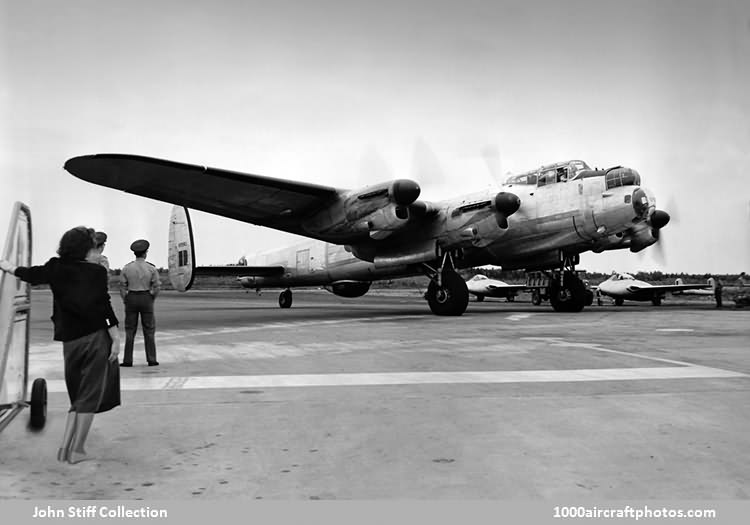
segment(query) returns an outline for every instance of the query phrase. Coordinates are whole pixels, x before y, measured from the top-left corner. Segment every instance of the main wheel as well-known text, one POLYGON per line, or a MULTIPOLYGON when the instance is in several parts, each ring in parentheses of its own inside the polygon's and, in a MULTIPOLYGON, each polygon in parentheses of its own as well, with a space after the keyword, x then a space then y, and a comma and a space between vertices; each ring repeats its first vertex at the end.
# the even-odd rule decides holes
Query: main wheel
POLYGON ((432 312, 437 315, 448 316, 459 316, 463 314, 468 306, 469 296, 468 290, 465 282, 459 275, 454 272, 446 272, 443 276, 441 287, 434 281, 430 281, 427 292, 427 297, 428 303, 432 312))
POLYGON ((33 383, 31 392, 30 411, 30 419, 29 424, 32 429, 39 430, 45 426, 47 413, 47 387, 45 379, 41 378, 37 378, 33 383))
POLYGON ((655 306, 660 306, 662 302, 662 298, 659 296, 654 296, 652 299, 652 304, 655 306))
POLYGON ((559 279, 553 279, 550 283, 550 301, 554 310, 560 312, 579 312, 583 310, 586 298, 586 290, 582 281, 574 274, 570 272, 565 272, 563 276, 563 284, 561 287, 559 279))
POLYGON ((479 302, 483 302, 485 298, 483 295, 477 295, 476 297, 476 301, 479 302))
POLYGON ((293 302, 292 291, 290 290, 285 290, 280 293, 278 302, 281 308, 290 308, 293 302))
POLYGON ((614 299, 614 302, 616 306, 622 306, 624 303, 624 299, 619 297, 618 297, 614 299))

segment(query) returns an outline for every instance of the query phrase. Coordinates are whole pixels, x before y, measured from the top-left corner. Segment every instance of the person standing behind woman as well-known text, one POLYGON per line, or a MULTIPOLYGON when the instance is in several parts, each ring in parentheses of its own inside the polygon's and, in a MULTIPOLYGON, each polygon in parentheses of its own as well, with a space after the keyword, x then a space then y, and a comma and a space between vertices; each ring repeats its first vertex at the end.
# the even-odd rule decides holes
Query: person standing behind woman
POLYGON ((0 260, 0 268, 31 284, 49 284, 53 295, 53 308, 54 340, 62 341, 63 347, 66 385, 71 404, 68 414, 62 442, 57 455, 57 460, 75 463, 86 459, 85 444, 95 413, 107 410, 119 404, 119 394, 116 402, 104 409, 100 407, 104 397, 107 379, 108 362, 117 362, 120 345, 117 319, 112 308, 108 291, 108 275, 103 266, 86 261, 95 253, 95 233, 93 229, 80 226, 63 233, 57 252, 60 257, 53 257, 42 266, 18 267, 5 260, 0 260))
POLYGON ((146 262, 146 256, 150 245, 147 240, 140 239, 133 242, 130 247, 136 258, 122 268, 120 276, 120 293, 125 305, 125 331, 126 335, 123 360, 120 366, 131 367, 133 362, 133 352, 134 340, 140 315, 143 329, 145 350, 148 366, 155 366, 159 364, 156 356, 155 333, 154 301, 160 290, 160 282, 158 272, 153 264, 146 262))
POLYGON ((103 251, 107 240, 107 233, 97 231, 95 234, 95 250, 87 261, 97 263, 105 267, 109 273, 110 267, 107 257, 103 255, 103 251))

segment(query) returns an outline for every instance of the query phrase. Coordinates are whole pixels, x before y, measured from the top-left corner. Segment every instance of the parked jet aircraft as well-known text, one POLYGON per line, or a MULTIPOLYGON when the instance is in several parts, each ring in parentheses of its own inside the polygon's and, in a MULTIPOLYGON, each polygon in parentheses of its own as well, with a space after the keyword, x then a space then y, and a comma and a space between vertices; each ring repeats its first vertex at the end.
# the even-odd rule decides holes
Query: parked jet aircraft
POLYGON ((624 273, 614 273, 610 278, 599 284, 598 289, 601 295, 612 297, 616 305, 621 306, 625 299, 636 301, 651 301, 656 306, 660 305, 666 293, 690 290, 697 290, 711 288, 706 284, 685 284, 663 285, 653 285, 649 283, 635 279, 632 275, 624 273))
MULTIPOLYGON (((278 302, 283 308, 291 305, 291 286, 325 285, 338 294, 353 297, 366 293, 372 280, 426 274, 430 279, 426 297, 431 310, 437 315, 461 315, 468 305, 468 289, 456 269, 495 264, 506 269, 546 270, 551 277, 550 300, 556 311, 582 311, 586 292, 574 269, 582 252, 628 248, 635 253, 658 241, 660 229, 670 221, 668 213, 656 209, 654 195, 642 186, 637 171, 619 166, 604 170, 592 169, 580 159, 552 164, 510 178, 498 190, 486 190, 438 202, 421 201, 418 182, 402 178, 351 191, 322 185, 284 180, 133 155, 101 154, 70 158, 64 168, 83 180, 150 198, 316 239, 266 258, 233 273, 253 278, 257 287, 284 287, 278 302)), ((174 212, 170 237, 170 270, 178 288, 188 289, 192 281, 195 261, 188 213, 174 212)))
POLYGON ((477 274, 466 282, 469 293, 475 295, 478 302, 483 301, 485 297, 495 297, 506 298, 507 301, 512 302, 520 291, 527 289, 527 285, 511 285, 499 280, 491 279, 485 275, 481 274, 477 274))

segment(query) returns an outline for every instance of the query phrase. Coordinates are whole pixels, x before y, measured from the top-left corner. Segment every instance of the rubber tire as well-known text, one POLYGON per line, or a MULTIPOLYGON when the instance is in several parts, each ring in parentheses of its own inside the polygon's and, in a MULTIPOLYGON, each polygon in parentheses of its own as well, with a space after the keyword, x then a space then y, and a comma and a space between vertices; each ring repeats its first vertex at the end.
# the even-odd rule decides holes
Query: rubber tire
POLYGON ((619 297, 614 299, 614 304, 617 306, 622 306, 624 302, 624 299, 619 297))
POLYGON ((660 306, 662 303, 662 298, 657 296, 658 297, 653 297, 651 302, 653 306, 660 306))
POLYGON ((278 302, 281 309, 286 309, 292 307, 293 298, 291 290, 285 290, 280 293, 278 302))
POLYGON ((479 302, 483 302, 485 298, 483 295, 477 295, 476 297, 476 301, 479 302))
POLYGON ((538 306, 542 303, 541 295, 537 290, 533 290, 535 291, 532 291, 531 300, 532 304, 536 306, 538 306))
POLYGON ((456 272, 446 272, 443 277, 442 282, 442 287, 438 287, 435 281, 430 281, 427 292, 427 299, 431 310, 435 315, 446 316, 460 316, 465 312, 469 301, 469 293, 465 282, 456 272), (444 297, 439 300, 439 293, 444 297))
POLYGON ((569 298, 563 299, 560 298, 560 286, 558 280, 552 280, 550 284, 550 301, 554 310, 558 312, 571 312, 576 313, 582 311, 585 305, 586 296, 585 298, 586 288, 582 281, 576 276, 569 272, 565 272, 563 279, 565 284, 564 288, 568 291, 569 298))
POLYGON ((41 430, 46 425, 47 411, 47 387, 46 380, 42 378, 36 378, 33 383, 31 392, 30 409, 30 415, 29 426, 34 430, 41 430))

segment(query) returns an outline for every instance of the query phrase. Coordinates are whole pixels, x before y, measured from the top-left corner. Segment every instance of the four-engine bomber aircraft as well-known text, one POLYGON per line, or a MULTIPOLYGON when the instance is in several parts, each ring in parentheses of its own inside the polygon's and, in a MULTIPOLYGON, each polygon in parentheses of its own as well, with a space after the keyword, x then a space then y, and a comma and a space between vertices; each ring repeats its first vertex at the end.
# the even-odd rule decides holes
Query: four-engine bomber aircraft
POLYGON ((653 305, 659 306, 667 292, 681 292, 689 290, 705 290, 711 287, 706 284, 682 284, 681 280, 672 285, 653 285, 644 281, 636 280, 632 275, 625 273, 614 273, 610 278, 599 284, 598 289, 601 295, 612 297, 617 306, 621 306, 625 299, 635 301, 651 301, 653 305))
MULTIPOLYGON (((64 168, 82 180, 162 201, 308 237, 315 240, 267 256, 255 266, 237 267, 227 272, 252 278, 254 287, 283 287, 278 303, 287 308, 293 299, 289 287, 322 285, 341 296, 356 297, 368 292, 371 281, 425 274, 431 278, 425 298, 436 315, 462 315, 468 304, 468 288, 456 269, 495 264, 506 269, 542 270, 549 272, 551 304, 556 311, 582 311, 585 300, 585 287, 574 271, 581 252, 629 248, 634 253, 656 242, 670 215, 655 208, 654 194, 642 187, 637 171, 619 166, 604 170, 592 169, 582 160, 564 161, 511 177, 498 190, 486 190, 439 202, 420 201, 420 187, 414 180, 397 179, 353 191, 126 154, 100 154, 70 158, 64 168)), ((169 270, 177 288, 190 288, 195 262, 190 224, 186 210, 176 210, 171 220, 169 270)))

